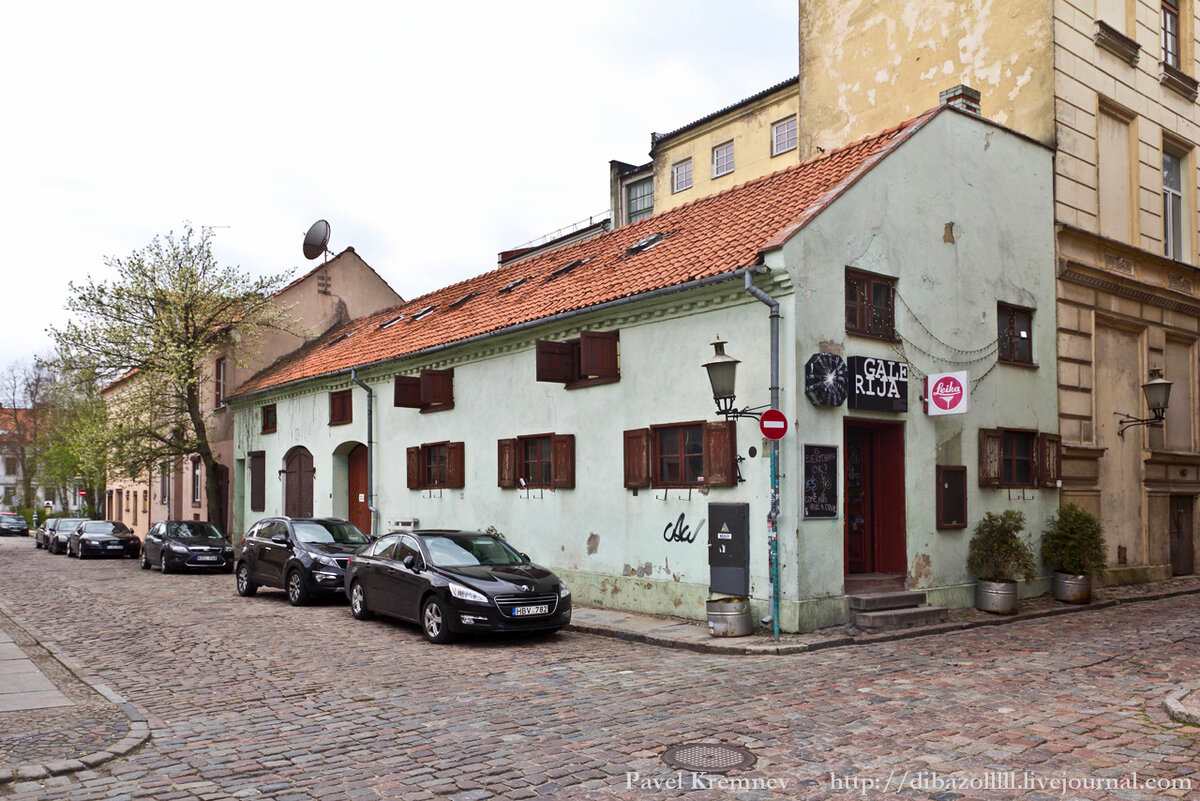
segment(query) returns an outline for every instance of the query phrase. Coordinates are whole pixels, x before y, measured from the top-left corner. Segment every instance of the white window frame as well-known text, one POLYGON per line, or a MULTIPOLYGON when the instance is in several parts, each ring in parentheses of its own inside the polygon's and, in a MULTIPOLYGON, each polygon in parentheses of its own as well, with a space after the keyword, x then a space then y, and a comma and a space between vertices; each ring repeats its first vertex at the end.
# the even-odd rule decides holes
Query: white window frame
POLYGON ((692 175, 692 160, 690 157, 677 162, 672 165, 672 194, 681 192, 691 188, 693 184, 692 175))
POLYGON ((775 123, 771 126, 771 153, 772 157, 797 149, 798 142, 797 121, 796 114, 775 123))
POLYGON ((653 178, 645 178, 626 184, 627 212, 627 222, 632 223, 653 215, 653 199, 654 193, 653 178), (649 205, 643 208, 635 209, 635 201, 648 201, 649 205), (640 192, 635 194, 635 189, 640 192))
POLYGON ((1182 44, 1180 3, 1176 0, 1161 0, 1161 33, 1162 61, 1167 65, 1176 69, 1181 69, 1182 63, 1181 48, 1182 44))
POLYGON ((734 142, 731 140, 712 148, 712 178, 717 178, 731 173, 735 170, 734 151, 734 142))
POLYGON ((194 459, 192 462, 192 500, 193 504, 198 504, 202 502, 203 495, 201 491, 202 487, 202 463, 200 459, 194 459))
POLYGON ((1186 183, 1184 178, 1188 159, 1187 155, 1174 150, 1164 143, 1162 154, 1163 158, 1163 239, 1164 255, 1172 260, 1181 261, 1187 258, 1189 226, 1185 224, 1188 212, 1185 196, 1186 183))

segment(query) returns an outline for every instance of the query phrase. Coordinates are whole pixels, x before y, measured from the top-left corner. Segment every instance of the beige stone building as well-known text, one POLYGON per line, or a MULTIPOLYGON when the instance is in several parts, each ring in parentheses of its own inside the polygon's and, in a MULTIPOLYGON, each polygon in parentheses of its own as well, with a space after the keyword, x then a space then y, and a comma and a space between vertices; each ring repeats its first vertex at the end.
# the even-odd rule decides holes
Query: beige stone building
MULTIPOLYGON (((961 0, 935 4, 919 0, 806 0, 800 3, 799 158, 808 158, 928 108, 939 89, 961 83, 979 90, 981 114, 1056 149, 1055 192, 1059 409, 1063 443, 1063 502, 1076 502, 1100 514, 1110 541, 1110 582, 1134 582, 1196 571, 1200 446, 1196 392, 1200 333, 1200 284, 1197 280, 1197 163, 1200 123, 1197 107, 1197 11, 1193 0, 1015 0, 1000 4, 961 0), (1119 430, 1122 417, 1150 418, 1140 386, 1158 369, 1174 386, 1164 423, 1119 430)), ((1028 491, 1002 490, 1019 509, 1028 491)))

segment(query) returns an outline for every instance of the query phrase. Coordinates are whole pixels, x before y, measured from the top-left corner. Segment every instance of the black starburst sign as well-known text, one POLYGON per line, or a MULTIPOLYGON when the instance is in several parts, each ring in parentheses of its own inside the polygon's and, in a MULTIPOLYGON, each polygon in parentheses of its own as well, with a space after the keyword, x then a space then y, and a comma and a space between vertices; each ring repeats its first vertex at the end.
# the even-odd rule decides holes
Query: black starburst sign
POLYGON ((813 355, 806 364, 805 379, 805 392, 812 403, 817 406, 837 407, 843 404, 847 397, 848 388, 847 381, 847 367, 841 356, 830 353, 819 353, 813 355))

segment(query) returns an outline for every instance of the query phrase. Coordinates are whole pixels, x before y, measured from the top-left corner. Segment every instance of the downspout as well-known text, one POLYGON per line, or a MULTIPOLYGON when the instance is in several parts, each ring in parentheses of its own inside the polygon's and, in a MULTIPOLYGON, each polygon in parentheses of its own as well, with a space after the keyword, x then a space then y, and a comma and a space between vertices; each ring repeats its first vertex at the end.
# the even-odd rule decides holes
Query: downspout
MULTIPOLYGON (((769 573, 771 588, 771 618, 773 629, 773 638, 777 643, 780 639, 779 608, 780 603, 778 538, 776 526, 779 510, 779 440, 773 438, 770 442, 770 472, 771 504, 767 519, 769 558, 769 573)), ((779 411, 779 303, 753 284, 753 275, 755 271, 767 272, 769 268, 761 267, 756 270, 747 269, 745 273, 745 290, 769 307, 771 349, 770 360, 771 379, 770 392, 770 408, 779 411)))
POLYGON ((378 526, 377 521, 378 516, 373 491, 373 470, 374 452, 373 429, 373 405, 374 393, 370 386, 357 378, 356 368, 351 368, 350 373, 350 380, 366 391, 367 395, 367 444, 368 452, 366 481, 367 485, 367 503, 371 518, 370 530, 368 534, 373 540, 377 535, 378 526))

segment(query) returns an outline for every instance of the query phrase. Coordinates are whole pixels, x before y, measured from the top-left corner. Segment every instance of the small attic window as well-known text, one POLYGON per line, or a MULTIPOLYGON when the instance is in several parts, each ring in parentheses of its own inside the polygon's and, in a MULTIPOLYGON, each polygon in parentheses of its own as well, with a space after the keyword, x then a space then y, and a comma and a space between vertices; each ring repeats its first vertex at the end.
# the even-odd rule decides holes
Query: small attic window
POLYGON ((452 309, 456 309, 464 305, 471 300, 481 294, 480 292, 472 291, 461 297, 450 304, 449 304, 448 308, 452 309))
POLYGON ((548 276, 546 280, 551 280, 567 273, 587 262, 589 259, 585 258, 581 258, 570 262, 567 264, 555 270, 548 276))
POLYGON ((398 315, 393 317, 381 324, 380 324, 379 328, 380 330, 389 328, 404 318, 404 315, 398 315))
POLYGON ((630 256, 649 250, 666 238, 666 234, 662 233, 655 233, 640 240, 633 244, 626 250, 625 255, 630 256))
POLYGON ((527 276, 513 281, 502 288, 498 292, 502 294, 510 292, 522 284, 531 279, 527 276))
POLYGON ((331 347, 349 338, 350 334, 348 333, 343 333, 332 340, 326 344, 326 347, 331 347))
POLYGON ((411 320, 416 321, 422 319, 430 314, 436 307, 436 305, 431 305, 425 307, 412 316, 411 320))

